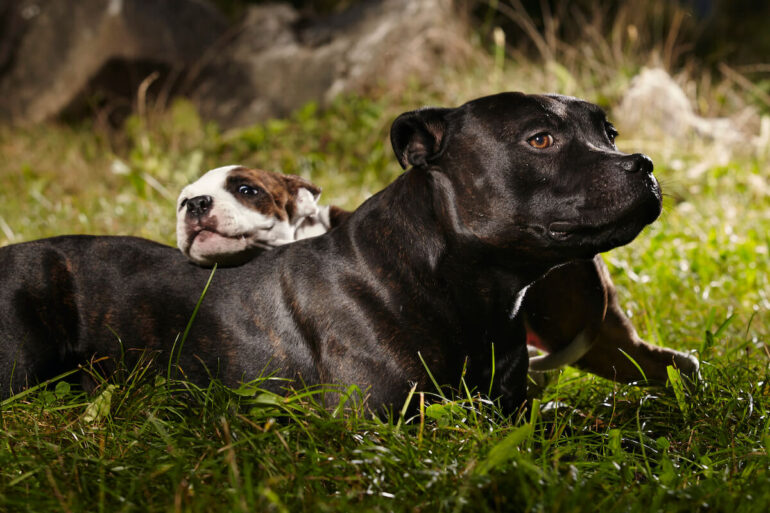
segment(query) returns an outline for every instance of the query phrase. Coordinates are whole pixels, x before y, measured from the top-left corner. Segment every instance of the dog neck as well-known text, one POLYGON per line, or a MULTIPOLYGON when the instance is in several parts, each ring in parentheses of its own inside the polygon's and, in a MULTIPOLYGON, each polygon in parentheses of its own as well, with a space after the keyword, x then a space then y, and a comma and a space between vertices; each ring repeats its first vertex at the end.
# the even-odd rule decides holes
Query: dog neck
MULTIPOLYGON (((421 169, 413 169, 403 174, 389 187, 371 198, 352 214, 349 220, 340 227, 338 236, 348 238, 358 257, 364 260, 363 265, 371 266, 374 261, 382 272, 411 286, 424 289, 439 287, 445 290, 444 299, 464 305, 463 310, 470 311, 481 319, 513 312, 519 292, 546 273, 551 266, 545 263, 519 260, 515 251, 503 250, 483 244, 464 228, 460 220, 451 210, 446 192, 447 184, 421 169), (356 244, 360 240, 366 240, 367 244, 356 244), (469 309, 467 305, 472 302, 474 306, 469 309)), ((414 291, 413 296, 418 297, 420 291, 414 291)))

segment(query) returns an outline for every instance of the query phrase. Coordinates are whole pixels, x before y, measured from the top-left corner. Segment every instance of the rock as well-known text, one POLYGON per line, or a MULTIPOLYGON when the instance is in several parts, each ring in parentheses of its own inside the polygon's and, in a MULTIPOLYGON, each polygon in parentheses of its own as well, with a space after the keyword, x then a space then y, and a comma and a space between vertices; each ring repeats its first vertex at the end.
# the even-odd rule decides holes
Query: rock
POLYGON ((644 69, 641 73, 633 78, 619 105, 615 110, 616 124, 634 129, 634 134, 656 135, 660 133, 682 134, 688 131, 692 126, 695 115, 689 100, 680 86, 663 69, 644 69))
POLYGON ((466 26, 451 0, 384 0, 360 3, 338 14, 320 18, 303 18, 292 8, 284 4, 250 8, 235 37, 208 67, 194 94, 204 116, 216 120, 225 127, 244 125, 272 117, 282 117, 310 100, 324 104, 342 92, 363 92, 384 85, 391 91, 405 85, 411 80, 430 81, 439 68, 456 63, 470 55, 466 26))
POLYGON ((157 77, 147 93, 163 106, 171 96, 183 94, 192 98, 205 118, 214 120, 224 127, 246 125, 272 117, 282 117, 311 100, 323 104, 342 92, 366 92, 381 85, 396 91, 411 81, 433 81, 436 70, 470 56, 466 23, 451 0, 388 0, 359 2, 341 12, 323 17, 302 15, 287 3, 248 7, 242 20, 232 28, 216 10, 201 0, 28 0, 0 3, 0 105, 0 119, 33 123, 57 117, 80 117, 93 112, 94 102, 101 113, 120 106, 124 114, 144 107, 142 82, 149 76, 157 77))
POLYGON ((614 119, 620 130, 632 134, 636 138, 647 138, 681 146, 690 143, 695 139, 702 143, 706 142, 721 155, 728 156, 741 147, 752 147, 752 142, 759 143, 755 138, 756 128, 759 122, 759 115, 752 109, 745 110, 732 118, 708 118, 699 116, 682 88, 667 72, 661 69, 644 69, 632 80, 619 105, 614 111, 614 119))
POLYGON ((115 93, 135 94, 139 84, 153 70, 167 74, 192 67, 228 27, 225 18, 206 3, 188 0, 23 0, 1 10, 3 33, 0 40, 0 117, 17 122, 37 122, 55 117, 72 108, 90 92, 98 90, 115 93))

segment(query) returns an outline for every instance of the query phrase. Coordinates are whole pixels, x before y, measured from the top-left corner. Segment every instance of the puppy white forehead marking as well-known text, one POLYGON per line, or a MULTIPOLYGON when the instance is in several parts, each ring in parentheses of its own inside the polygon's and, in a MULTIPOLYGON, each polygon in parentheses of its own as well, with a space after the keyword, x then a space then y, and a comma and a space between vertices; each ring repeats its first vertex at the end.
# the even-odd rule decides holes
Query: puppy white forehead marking
POLYGON ((226 179, 230 171, 242 168, 242 166, 236 165, 229 165, 210 170, 193 183, 185 187, 180 194, 177 203, 178 210, 183 200, 203 195, 207 195, 211 196, 218 191, 225 192, 225 185, 226 179))

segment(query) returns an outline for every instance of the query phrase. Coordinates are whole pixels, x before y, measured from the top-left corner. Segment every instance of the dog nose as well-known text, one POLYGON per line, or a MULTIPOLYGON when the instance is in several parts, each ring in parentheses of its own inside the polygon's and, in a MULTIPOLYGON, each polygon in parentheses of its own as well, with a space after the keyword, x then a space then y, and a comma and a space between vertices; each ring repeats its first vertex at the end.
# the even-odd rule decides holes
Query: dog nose
POLYGON ((647 156, 643 154, 638 153, 629 156, 624 159, 621 165, 624 170, 629 173, 633 173, 642 172, 650 175, 653 171, 654 167, 653 161, 647 156))
POLYGON ((187 211, 188 215, 195 217, 200 217, 207 213, 212 205, 213 201, 212 197, 207 195, 203 195, 192 198, 187 201, 187 211))

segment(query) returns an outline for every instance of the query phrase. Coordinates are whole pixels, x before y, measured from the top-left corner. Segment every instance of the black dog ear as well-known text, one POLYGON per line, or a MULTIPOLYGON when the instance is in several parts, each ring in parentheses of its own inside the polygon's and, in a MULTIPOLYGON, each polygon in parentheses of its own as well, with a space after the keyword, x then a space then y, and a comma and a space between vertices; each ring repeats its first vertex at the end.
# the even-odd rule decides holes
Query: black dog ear
POLYGON ((401 166, 405 169, 410 165, 415 166, 421 166, 426 164, 428 160, 437 156, 441 153, 443 147, 442 143, 446 134, 447 125, 446 114, 452 110, 444 108, 425 108, 401 114, 393 123, 390 132, 392 147, 401 166))

